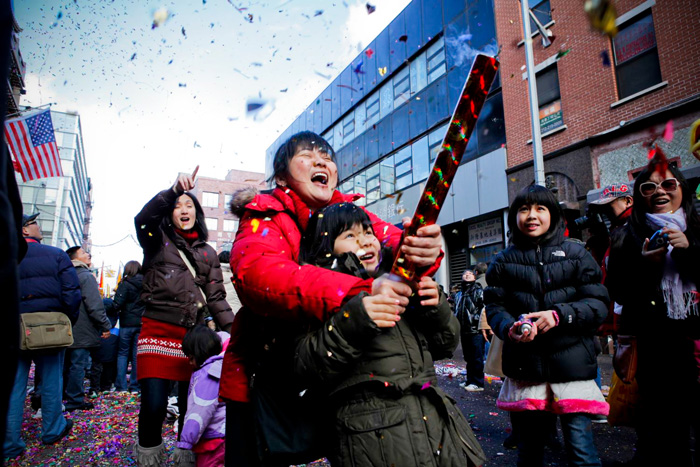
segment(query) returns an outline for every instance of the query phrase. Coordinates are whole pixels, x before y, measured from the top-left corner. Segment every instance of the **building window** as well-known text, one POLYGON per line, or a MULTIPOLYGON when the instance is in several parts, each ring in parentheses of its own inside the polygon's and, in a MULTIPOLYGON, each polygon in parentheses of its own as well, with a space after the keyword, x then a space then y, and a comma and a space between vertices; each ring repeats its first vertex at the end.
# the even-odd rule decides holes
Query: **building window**
POLYGON ((238 227, 238 222, 239 221, 235 220, 224 219, 223 222, 223 231, 228 232, 236 232, 238 227))
MULTIPOLYGON (((550 0, 529 0, 529 6, 534 15, 537 19, 543 26, 547 24, 552 21, 550 0)), ((530 17, 530 25, 531 33, 538 31, 534 21, 530 17)))
POLYGON ((642 16, 638 16, 620 26, 619 31, 613 40, 613 48, 619 98, 622 99, 662 82, 655 32, 651 12, 642 16))
POLYGON ((218 219, 216 218, 211 218, 207 217, 206 219, 205 217, 206 226, 208 231, 217 231, 218 229, 218 219))
POLYGON ((380 113, 379 92, 375 92, 370 95, 365 103, 366 107, 366 123, 365 127, 368 128, 378 122, 380 113))
POLYGON ((409 67, 404 67, 392 80, 393 84, 394 100, 393 105, 395 109, 409 100, 411 91, 410 90, 409 67))
POLYGON ((413 176, 413 183, 419 182, 427 178, 430 172, 430 167, 428 143, 428 137, 426 136, 411 145, 412 154, 413 176))
POLYGON ((380 189, 379 164, 375 164, 366 170, 366 189, 367 193, 366 195, 368 204, 381 199, 380 189))
POLYGON ((390 194, 394 193, 395 189, 394 164, 394 155, 384 158, 380 163, 380 184, 381 196, 384 197, 390 194))
POLYGON ((422 53, 413 60, 410 64, 410 77, 411 95, 415 95, 427 86, 426 54, 422 53))
POLYGON ((393 110, 393 86, 390 80, 382 86, 379 91, 380 97, 380 118, 383 118, 390 114, 393 110))
POLYGON ((217 249, 217 242, 215 241, 208 241, 207 244, 211 246, 216 252, 217 249))
POLYGON ((560 92, 558 80, 558 70, 555 64, 537 73, 536 77, 540 125, 540 129, 542 133, 546 133, 564 125, 562 116, 560 92))
POLYGON ((337 146, 333 148, 336 152, 344 147, 343 136, 343 126, 341 122, 339 122, 334 126, 333 131, 334 135, 333 136, 333 140, 337 146))
POLYGON ((321 135, 335 151, 333 129, 331 128, 330 130, 325 133, 321 135))
POLYGON ((400 190, 412 184, 413 183, 412 170, 411 147, 407 146, 400 151, 394 156, 395 162, 395 175, 396 179, 395 184, 395 189, 400 190))
POLYGON ((361 135, 365 131, 366 127, 366 111, 365 102, 361 102, 356 108, 354 113, 355 117, 354 121, 355 129, 354 127, 356 137, 361 135))
POLYGON ((230 213, 230 206, 232 199, 233 195, 229 194, 225 194, 224 197, 224 208, 226 213, 230 213))
POLYGON ((217 208, 219 204, 219 194, 212 192, 203 192, 202 203, 204 207, 217 208))
POLYGON ((55 204, 57 199, 58 189, 46 188, 44 194, 44 203, 47 204, 55 204))
POLYGON ((445 136, 447 129, 448 124, 444 124, 444 125, 432 131, 428 136, 428 140, 430 160, 430 164, 432 164, 436 158, 440 150, 442 142, 445 136))
POLYGON ((351 142, 354 138, 355 134, 355 123, 354 114, 352 111, 343 121, 342 125, 343 127, 343 146, 345 146, 351 142))
POLYGON ((427 70, 428 84, 433 82, 446 73, 445 53, 444 44, 444 39, 441 37, 437 42, 429 47, 426 53, 427 65, 427 70))

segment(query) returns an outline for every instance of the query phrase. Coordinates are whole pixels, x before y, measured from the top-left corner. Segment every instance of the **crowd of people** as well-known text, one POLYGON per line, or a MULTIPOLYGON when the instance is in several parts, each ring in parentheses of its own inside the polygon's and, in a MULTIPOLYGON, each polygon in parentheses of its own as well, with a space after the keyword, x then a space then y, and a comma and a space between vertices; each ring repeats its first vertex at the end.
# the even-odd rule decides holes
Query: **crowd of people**
POLYGON ((204 211, 192 193, 197 175, 180 175, 174 185, 156 194, 135 217, 135 229, 144 253, 143 263, 128 261, 114 299, 101 299, 88 252, 77 246, 64 251, 43 244, 36 214, 23 216, 22 233, 29 247, 20 265, 21 313, 60 312, 72 322, 72 345, 21 352, 14 380, 3 448, 5 457, 19 457, 25 449, 21 427, 29 368, 36 365, 34 400, 42 412, 42 443, 59 443, 73 428, 64 411, 92 410, 83 380, 89 375, 91 391, 129 391, 140 394, 138 439, 132 450, 139 466, 161 466, 167 461, 162 432, 171 392, 178 395, 177 443, 172 461, 181 466, 272 466, 302 464, 325 456, 333 466, 397 465, 478 466, 488 460, 463 413, 438 385, 433 361, 452 356, 460 341, 466 364, 465 390, 476 393, 484 390, 484 364, 491 339, 502 340, 500 362, 504 379, 496 405, 510 413, 519 466, 544 464, 544 447, 559 417, 569 465, 601 465, 590 423, 608 415, 609 405, 601 392, 596 343, 600 331, 636 337, 641 413, 636 425, 639 457, 663 465, 689 466, 698 463, 698 448, 690 445, 692 428, 700 434, 700 315, 698 308, 700 225, 689 183, 659 152, 633 184, 617 184, 604 190, 596 204, 608 216, 611 234, 593 248, 569 238, 558 198, 547 188, 532 184, 515 196, 508 213, 509 246, 487 264, 480 263, 465 271, 450 298, 432 278, 443 258, 440 226, 428 224, 404 239, 400 230, 355 203, 359 196, 340 193, 334 150, 323 138, 309 131, 293 135, 275 154, 270 191, 247 189, 234 193, 230 210, 241 219, 232 250, 218 255, 209 244, 204 211), (417 280, 410 285, 389 274, 399 248, 416 268, 417 280), (673 397, 658 397, 658 381, 675 380, 673 397))

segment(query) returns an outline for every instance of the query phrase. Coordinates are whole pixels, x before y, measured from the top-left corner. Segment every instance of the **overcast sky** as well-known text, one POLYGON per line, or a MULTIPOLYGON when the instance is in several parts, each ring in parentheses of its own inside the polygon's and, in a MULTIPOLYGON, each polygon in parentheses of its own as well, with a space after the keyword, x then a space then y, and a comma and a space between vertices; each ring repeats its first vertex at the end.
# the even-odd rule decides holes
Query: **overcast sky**
POLYGON ((89 176, 93 183, 93 263, 115 266, 132 259, 142 260, 141 248, 130 239, 104 248, 133 232, 133 218, 147 200, 173 182, 177 173, 190 171, 199 163, 201 176, 223 178, 230 168, 263 172, 265 150, 362 49, 407 5, 410 0, 371 0, 376 10, 369 15, 366 1, 296 0, 249 1, 241 0, 200 0, 159 2, 139 0, 14 0, 15 16, 21 28, 20 49, 27 65, 26 90, 20 104, 34 106, 53 103, 52 110, 76 111, 80 114, 89 176), (247 113, 246 105, 253 98, 267 103, 256 116, 247 113))

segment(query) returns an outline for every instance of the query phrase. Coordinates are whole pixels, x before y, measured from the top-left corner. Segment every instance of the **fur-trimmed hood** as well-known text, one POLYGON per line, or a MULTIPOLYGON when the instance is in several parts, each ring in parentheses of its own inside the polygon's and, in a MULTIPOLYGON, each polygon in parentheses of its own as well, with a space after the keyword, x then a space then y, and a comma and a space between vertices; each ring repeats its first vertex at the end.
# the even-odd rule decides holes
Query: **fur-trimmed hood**
POLYGON ((252 186, 248 186, 237 191, 233 193, 231 201, 229 206, 230 210, 233 214, 239 218, 243 215, 246 205, 252 201, 260 192, 256 187, 252 186))

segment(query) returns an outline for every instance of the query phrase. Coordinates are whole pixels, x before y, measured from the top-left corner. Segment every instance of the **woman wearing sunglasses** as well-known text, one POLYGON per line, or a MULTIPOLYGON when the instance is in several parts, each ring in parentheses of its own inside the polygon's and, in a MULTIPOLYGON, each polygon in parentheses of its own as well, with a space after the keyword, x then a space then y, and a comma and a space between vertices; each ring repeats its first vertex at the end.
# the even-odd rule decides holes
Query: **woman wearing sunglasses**
POLYGON ((635 181, 633 211, 628 225, 614 236, 609 261, 606 283, 612 299, 623 306, 618 334, 636 335, 638 356, 636 377, 641 397, 637 423, 638 455, 650 465, 692 466, 693 462, 691 447, 691 426, 695 429, 695 465, 700 465, 700 379, 700 320, 698 287, 700 283, 700 219, 694 208, 691 187, 678 169, 651 161, 650 167, 642 171, 635 181))

